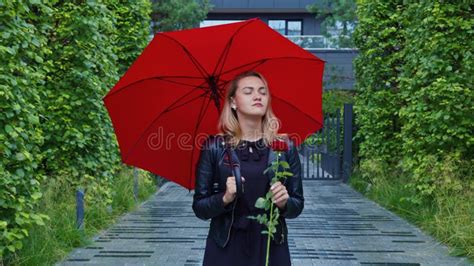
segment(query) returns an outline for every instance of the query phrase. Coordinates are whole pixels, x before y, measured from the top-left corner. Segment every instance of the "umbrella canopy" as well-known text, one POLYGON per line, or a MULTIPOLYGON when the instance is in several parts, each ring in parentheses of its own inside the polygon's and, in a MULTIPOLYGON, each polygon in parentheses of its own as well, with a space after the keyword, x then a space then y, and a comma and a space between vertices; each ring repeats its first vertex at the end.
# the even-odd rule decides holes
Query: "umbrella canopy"
POLYGON ((199 154, 199 142, 211 134, 216 134, 218 120, 224 101, 226 85, 238 74, 244 71, 253 70, 260 72, 267 80, 272 99, 272 107, 275 114, 281 121, 281 132, 290 133, 297 146, 308 136, 321 128, 323 123, 322 104, 322 77, 325 62, 292 42, 257 18, 241 22, 186 30, 157 33, 149 44, 124 75, 103 99, 110 116, 117 138, 123 162, 162 176, 189 189, 194 189, 194 173, 199 154))

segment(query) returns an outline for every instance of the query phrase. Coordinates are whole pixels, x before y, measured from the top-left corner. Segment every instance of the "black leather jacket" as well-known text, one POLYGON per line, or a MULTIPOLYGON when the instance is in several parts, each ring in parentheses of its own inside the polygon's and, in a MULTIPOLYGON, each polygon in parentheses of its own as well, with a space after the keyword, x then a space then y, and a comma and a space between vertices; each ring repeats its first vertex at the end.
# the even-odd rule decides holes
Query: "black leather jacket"
MULTIPOLYGON (((203 220, 211 219, 209 235, 220 247, 225 247, 230 239, 230 234, 234 218, 234 210, 238 199, 224 206, 223 198, 226 188, 226 183, 227 177, 232 176, 231 168, 223 162, 225 152, 223 135, 212 135, 207 138, 202 147, 196 168, 195 177, 195 190, 192 207, 194 212, 197 217, 203 220)), ((281 156, 280 159, 288 162, 293 176, 288 176, 284 183, 288 192, 289 196, 286 207, 280 211, 280 216, 274 241, 279 244, 284 243, 287 239, 287 226, 284 218, 292 219, 299 216, 304 207, 304 203, 303 190, 301 176, 301 165, 298 153, 293 141, 288 140, 288 151, 281 156)), ((270 148, 268 159, 267 168, 276 158, 276 153, 270 148)), ((231 154, 235 162, 240 162, 234 149, 231 149, 231 154)), ((270 181, 274 175, 274 172, 271 170, 266 173, 270 181)))

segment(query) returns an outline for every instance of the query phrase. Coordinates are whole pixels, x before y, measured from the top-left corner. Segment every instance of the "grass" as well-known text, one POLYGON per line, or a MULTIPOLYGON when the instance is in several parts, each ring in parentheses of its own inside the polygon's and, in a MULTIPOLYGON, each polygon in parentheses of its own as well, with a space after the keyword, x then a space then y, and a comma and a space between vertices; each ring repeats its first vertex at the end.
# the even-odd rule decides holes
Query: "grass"
POLYGON ((400 199, 409 197, 411 192, 404 187, 407 181, 403 176, 375 176, 371 183, 365 180, 360 172, 356 169, 350 179, 350 185, 370 199, 378 203, 416 226, 439 241, 448 246, 451 256, 467 256, 471 263, 474 262, 474 206, 472 190, 467 189, 460 193, 447 195, 435 195, 433 200, 424 202, 421 204, 415 204, 409 201, 404 201, 400 199))
POLYGON ((91 238, 101 231, 114 223, 121 215, 134 209, 143 201, 147 199, 156 192, 157 188, 161 183, 157 184, 154 178, 145 172, 139 171, 139 187, 138 202, 135 201, 133 194, 133 170, 125 166, 117 176, 112 185, 112 208, 98 205, 85 206, 84 231, 76 230, 76 205, 74 188, 69 185, 61 178, 51 179, 43 190, 43 197, 39 206, 39 211, 49 216, 50 220, 45 221, 46 226, 33 226, 29 232, 29 236, 23 244, 23 249, 5 259, 5 265, 51 265, 63 259, 75 248, 91 244, 91 238))

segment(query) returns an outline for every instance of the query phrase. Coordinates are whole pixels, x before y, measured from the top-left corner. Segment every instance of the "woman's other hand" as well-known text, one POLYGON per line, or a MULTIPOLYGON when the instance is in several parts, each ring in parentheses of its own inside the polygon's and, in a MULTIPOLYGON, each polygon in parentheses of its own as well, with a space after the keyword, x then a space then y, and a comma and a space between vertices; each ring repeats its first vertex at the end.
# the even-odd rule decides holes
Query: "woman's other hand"
MULTIPOLYGON (((226 185, 226 189, 225 193, 223 197, 224 204, 226 205, 233 201, 235 199, 236 195, 236 185, 235 178, 234 176, 230 176, 227 178, 226 185)), ((242 175, 242 181, 244 184, 245 180, 245 179, 242 175)))

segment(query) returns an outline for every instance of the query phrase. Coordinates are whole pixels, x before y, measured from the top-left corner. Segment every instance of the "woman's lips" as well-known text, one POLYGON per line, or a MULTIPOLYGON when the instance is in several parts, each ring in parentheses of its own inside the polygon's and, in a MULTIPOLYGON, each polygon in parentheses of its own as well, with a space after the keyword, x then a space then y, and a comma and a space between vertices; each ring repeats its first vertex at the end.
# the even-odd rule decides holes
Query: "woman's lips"
POLYGON ((254 104, 253 106, 259 107, 263 107, 263 105, 261 104, 254 104))

